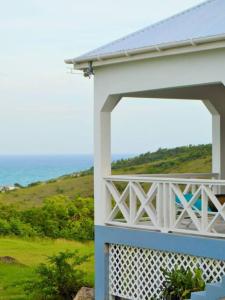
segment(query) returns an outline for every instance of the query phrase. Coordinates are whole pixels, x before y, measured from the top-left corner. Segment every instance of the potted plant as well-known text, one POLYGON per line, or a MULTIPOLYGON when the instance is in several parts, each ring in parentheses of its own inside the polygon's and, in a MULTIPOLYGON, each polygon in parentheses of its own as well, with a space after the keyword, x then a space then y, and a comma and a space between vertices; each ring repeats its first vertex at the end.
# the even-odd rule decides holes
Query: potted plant
POLYGON ((202 277, 202 270, 198 268, 196 268, 193 273, 189 268, 180 267, 179 269, 176 265, 174 269, 170 271, 166 269, 162 269, 162 273, 163 273, 165 279, 163 283, 163 287, 162 296, 164 300, 179 300, 188 299, 192 296, 191 295, 192 292, 201 291, 205 289, 205 283, 202 277))

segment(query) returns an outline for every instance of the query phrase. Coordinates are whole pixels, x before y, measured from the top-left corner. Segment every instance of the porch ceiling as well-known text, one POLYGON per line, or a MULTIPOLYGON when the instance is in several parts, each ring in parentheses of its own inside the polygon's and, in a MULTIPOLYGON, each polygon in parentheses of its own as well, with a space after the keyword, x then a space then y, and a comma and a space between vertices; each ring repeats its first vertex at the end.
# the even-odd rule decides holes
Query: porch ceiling
POLYGON ((192 86, 177 87, 173 88, 174 87, 164 89, 154 90, 143 91, 128 93, 126 93, 122 95, 123 97, 144 98, 154 98, 173 99, 177 99, 206 100, 215 98, 215 96, 219 96, 221 95, 225 96, 225 87, 222 83, 216 83, 214 84, 208 84, 192 86))

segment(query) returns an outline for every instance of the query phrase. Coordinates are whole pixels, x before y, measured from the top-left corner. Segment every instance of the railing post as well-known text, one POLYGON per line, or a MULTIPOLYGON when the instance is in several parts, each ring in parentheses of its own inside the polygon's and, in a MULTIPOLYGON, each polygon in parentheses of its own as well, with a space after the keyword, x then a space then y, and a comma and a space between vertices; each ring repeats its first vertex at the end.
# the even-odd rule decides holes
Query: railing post
POLYGON ((172 183, 170 183, 169 186, 169 226, 171 230, 174 225, 176 220, 176 198, 174 193, 171 187, 172 183))
POLYGON ((158 191, 156 199, 156 203, 157 215, 158 226, 160 230, 164 227, 164 210, 163 206, 164 202, 163 191, 163 183, 158 183, 158 191))
POLYGON ((205 191, 204 190, 203 186, 201 186, 202 205, 201 210, 201 230, 203 234, 205 232, 208 225, 208 198, 205 191))
POLYGON ((107 186, 106 185, 106 181, 107 180, 103 179, 104 191, 104 197, 103 201, 105 202, 104 205, 105 209, 104 214, 105 212, 104 218, 105 222, 107 222, 110 214, 112 210, 111 194, 110 193, 108 190, 107 186))
POLYGON ((130 213, 130 224, 134 224, 135 216, 136 218, 137 208, 137 198, 133 188, 133 185, 134 183, 130 181, 129 184, 129 197, 130 213))
POLYGON ((191 192, 193 195, 196 191, 196 186, 197 185, 193 184, 191 186, 191 192))
POLYGON ((170 220, 169 216, 170 212, 169 211, 169 199, 170 201, 169 194, 169 184, 167 183, 163 183, 163 208, 164 224, 163 229, 162 231, 166 233, 167 232, 169 231, 170 220))

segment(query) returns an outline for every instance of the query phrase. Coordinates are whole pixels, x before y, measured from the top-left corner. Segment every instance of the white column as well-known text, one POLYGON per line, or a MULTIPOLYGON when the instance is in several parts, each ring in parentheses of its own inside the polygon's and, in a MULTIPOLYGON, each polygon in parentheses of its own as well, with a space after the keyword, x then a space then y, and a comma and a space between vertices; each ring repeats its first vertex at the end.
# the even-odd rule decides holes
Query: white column
POLYGON ((111 173, 111 111, 118 101, 119 97, 102 97, 99 93, 95 93, 94 112, 94 188, 95 210, 95 225, 104 225, 106 216, 110 209, 110 204, 107 200, 108 195, 105 188, 104 179, 105 176, 109 176, 111 173))
POLYGON ((218 114, 212 114, 212 172, 221 174, 221 145, 220 134, 221 128, 220 119, 220 115, 218 114))
POLYGON ((212 115, 212 172, 217 173, 219 173, 221 179, 225 179, 225 98, 224 98, 219 97, 209 101, 204 101, 204 103, 212 115))
MULTIPOLYGON (((219 157, 220 163, 220 177, 221 179, 225 179, 225 115, 224 111, 223 114, 221 111, 219 123, 220 123, 220 131, 219 133, 220 137, 219 150, 217 151, 220 158, 219 157)), ((214 161, 215 167, 217 163, 218 165, 218 162, 216 162, 216 158, 214 158, 214 161)), ((218 134, 215 128, 214 133, 214 135, 218 134)), ((216 153, 215 154, 216 156, 216 153)))

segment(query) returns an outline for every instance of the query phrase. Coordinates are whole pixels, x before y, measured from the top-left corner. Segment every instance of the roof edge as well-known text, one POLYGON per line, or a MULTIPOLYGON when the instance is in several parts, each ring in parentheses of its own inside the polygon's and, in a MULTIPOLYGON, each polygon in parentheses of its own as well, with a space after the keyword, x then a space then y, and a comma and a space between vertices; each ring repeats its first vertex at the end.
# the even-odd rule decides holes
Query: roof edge
POLYGON ((83 64, 88 62, 103 61, 115 58, 127 58, 127 57, 136 55, 140 54, 156 52, 162 52, 166 50, 188 46, 192 46, 195 47, 199 45, 221 41, 225 40, 225 33, 220 35, 204 37, 203 37, 174 42, 170 43, 161 44, 152 46, 128 50, 114 53, 110 53, 98 56, 95 55, 93 56, 82 58, 77 58, 67 59, 63 61, 67 64, 72 64, 74 65, 79 64, 83 64))

